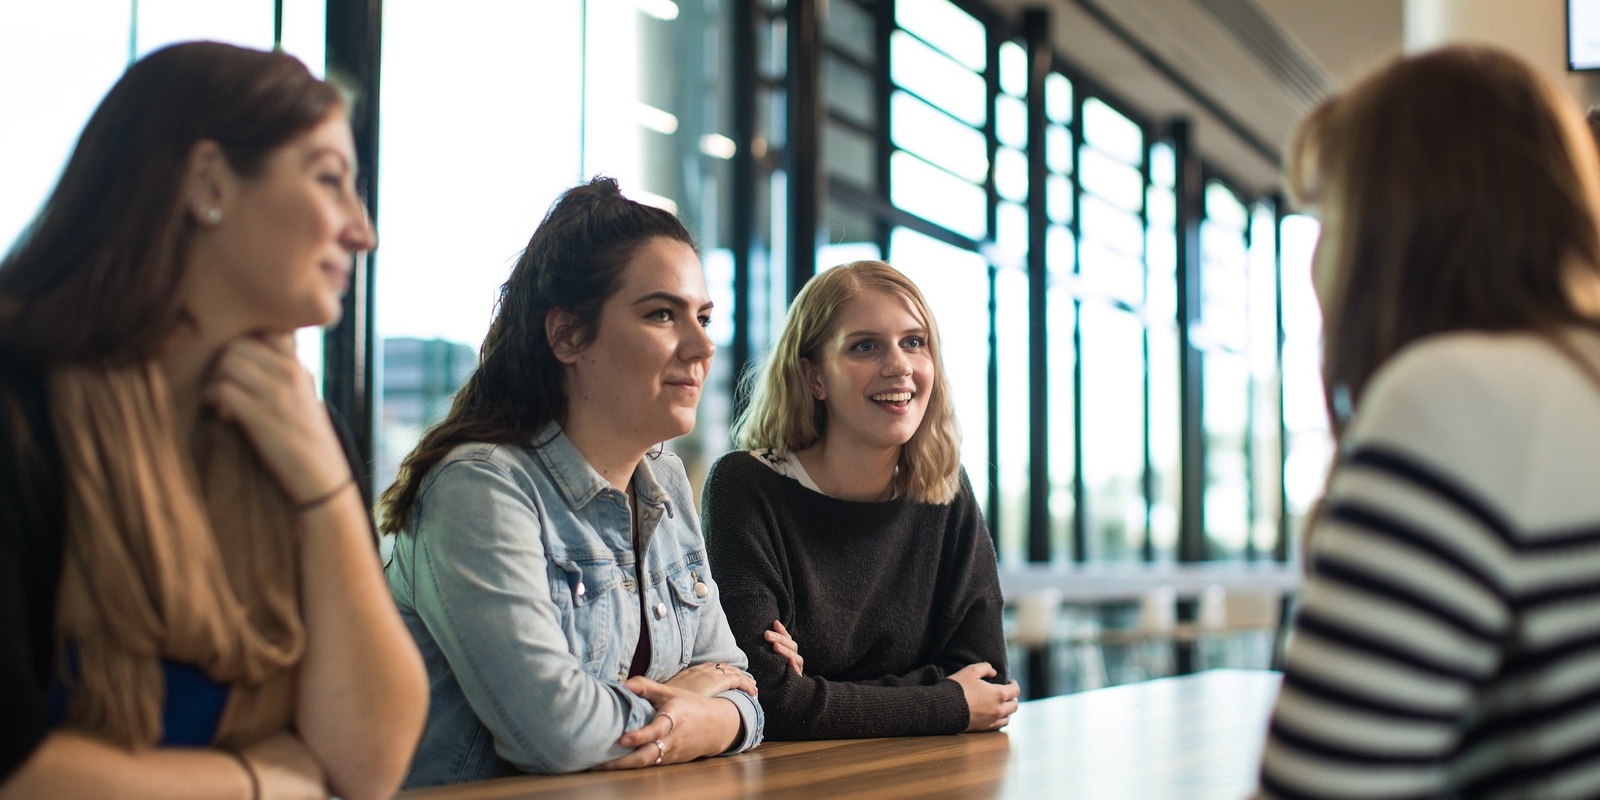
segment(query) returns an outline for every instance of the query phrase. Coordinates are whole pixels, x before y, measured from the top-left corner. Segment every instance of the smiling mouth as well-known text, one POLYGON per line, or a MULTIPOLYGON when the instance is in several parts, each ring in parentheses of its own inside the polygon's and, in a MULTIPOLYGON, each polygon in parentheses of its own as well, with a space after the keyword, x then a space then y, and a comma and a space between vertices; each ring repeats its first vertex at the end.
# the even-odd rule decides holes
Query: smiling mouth
POLYGON ((912 399, 915 393, 910 391, 898 391, 896 392, 888 392, 872 395, 870 399, 876 402, 894 405, 899 405, 907 403, 912 399))

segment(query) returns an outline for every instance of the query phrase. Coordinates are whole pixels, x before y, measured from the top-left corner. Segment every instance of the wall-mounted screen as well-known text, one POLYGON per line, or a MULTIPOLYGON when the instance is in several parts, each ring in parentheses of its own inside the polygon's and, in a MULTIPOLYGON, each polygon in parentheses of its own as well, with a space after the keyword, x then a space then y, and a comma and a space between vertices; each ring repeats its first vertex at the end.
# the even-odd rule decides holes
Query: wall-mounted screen
POLYGON ((1600 0, 1567 0, 1567 46, 1569 70, 1575 71, 1600 69, 1600 0))

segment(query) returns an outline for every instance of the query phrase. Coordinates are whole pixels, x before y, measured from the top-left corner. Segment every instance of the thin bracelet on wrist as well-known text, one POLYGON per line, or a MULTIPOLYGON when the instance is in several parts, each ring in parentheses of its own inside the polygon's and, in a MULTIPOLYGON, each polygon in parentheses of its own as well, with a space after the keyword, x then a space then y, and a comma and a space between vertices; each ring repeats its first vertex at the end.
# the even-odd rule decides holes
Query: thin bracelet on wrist
POLYGON ((246 774, 250 785, 250 800, 262 800, 262 791, 259 777, 254 766, 242 752, 231 750, 225 751, 238 762, 246 774))
POLYGON ((296 504, 295 510, 300 513, 308 512, 327 503, 347 488, 355 484, 355 478, 352 476, 343 481, 329 491, 303 502, 296 504))

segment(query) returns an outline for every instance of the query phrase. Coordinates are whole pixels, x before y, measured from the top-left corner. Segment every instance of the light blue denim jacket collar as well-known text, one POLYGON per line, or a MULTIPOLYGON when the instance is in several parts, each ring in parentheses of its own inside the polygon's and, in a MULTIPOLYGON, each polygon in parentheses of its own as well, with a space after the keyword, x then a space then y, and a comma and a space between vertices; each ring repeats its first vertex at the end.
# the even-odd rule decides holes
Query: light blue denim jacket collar
MULTIPOLYGON (((598 473, 557 422, 549 422, 534 438, 530 448, 550 471, 556 486, 570 506, 575 509, 581 509, 603 492, 614 487, 598 473)), ((653 474, 647 457, 637 464, 633 478, 633 487, 637 498, 640 502, 661 510, 670 517, 674 515, 672 502, 653 474)))

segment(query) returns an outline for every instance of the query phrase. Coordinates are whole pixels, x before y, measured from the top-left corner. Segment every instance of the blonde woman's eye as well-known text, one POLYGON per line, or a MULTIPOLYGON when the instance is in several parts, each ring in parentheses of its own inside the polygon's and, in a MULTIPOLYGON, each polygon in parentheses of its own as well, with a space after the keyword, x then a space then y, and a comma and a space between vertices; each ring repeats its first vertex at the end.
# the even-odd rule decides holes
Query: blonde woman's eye
POLYGON ((870 340, 863 340, 852 345, 850 349, 857 352, 867 352, 875 348, 875 343, 870 340))
POLYGON ((926 346, 926 340, 922 337, 912 336, 914 337, 909 337, 903 341, 903 346, 909 348, 921 348, 926 346))

